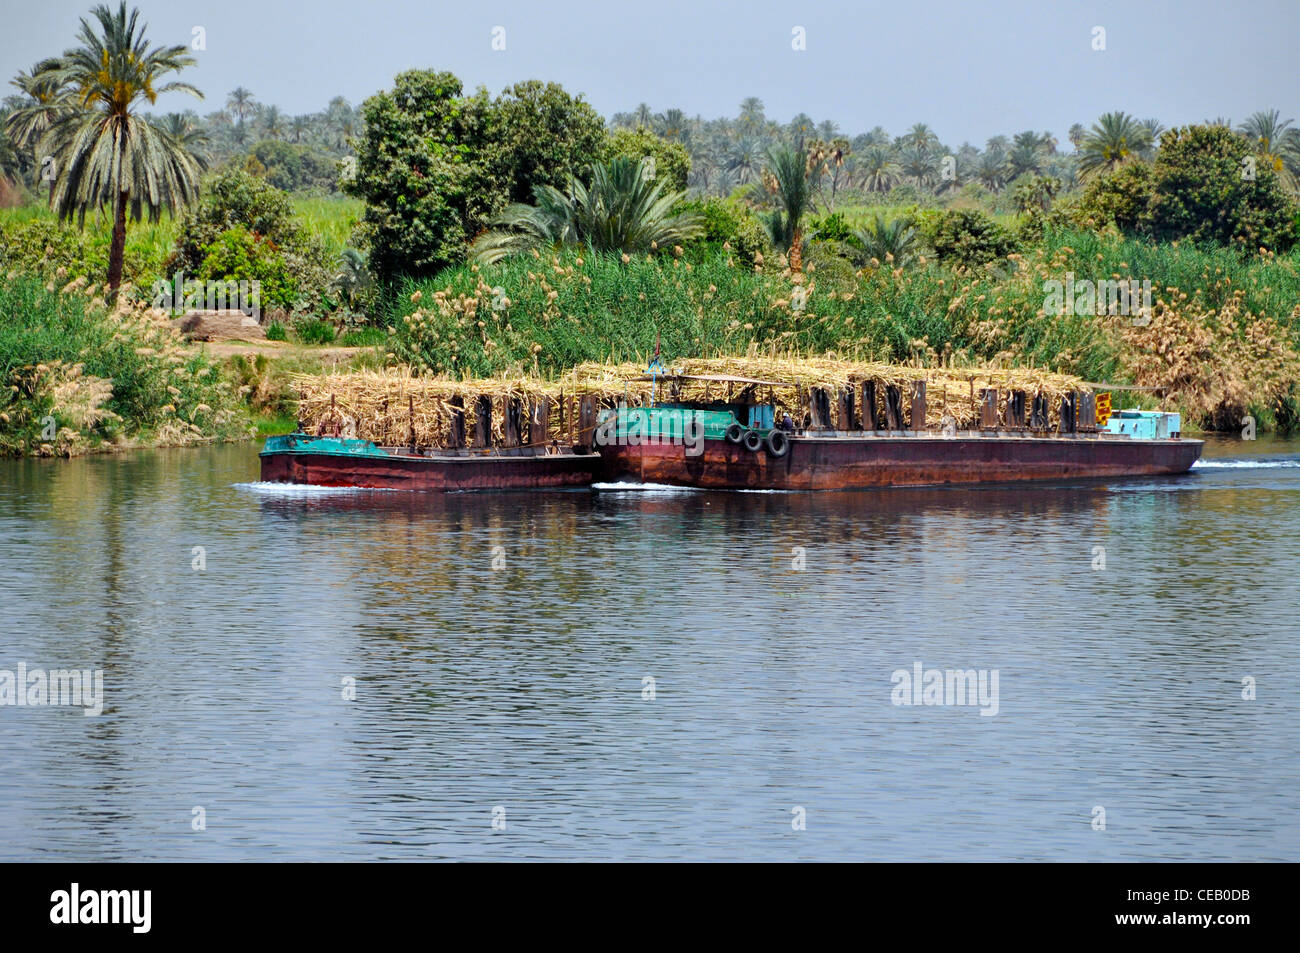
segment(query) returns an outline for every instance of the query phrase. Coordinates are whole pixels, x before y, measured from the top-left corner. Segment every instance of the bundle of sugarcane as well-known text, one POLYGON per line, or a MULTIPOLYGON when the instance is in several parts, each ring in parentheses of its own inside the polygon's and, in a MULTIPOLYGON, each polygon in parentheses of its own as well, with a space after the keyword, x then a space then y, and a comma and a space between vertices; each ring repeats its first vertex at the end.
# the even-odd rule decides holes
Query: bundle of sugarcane
MULTIPOLYGON (((383 371, 364 371, 318 375, 295 374, 291 381, 299 395, 299 419, 305 432, 353 436, 387 446, 448 447, 454 415, 461 414, 467 432, 473 432, 481 412, 479 397, 487 397, 494 407, 506 400, 517 400, 523 405, 558 394, 557 385, 534 378, 490 378, 465 381, 415 377, 405 367, 383 371)), ((489 411, 490 427, 496 443, 503 438, 504 415, 489 411)))

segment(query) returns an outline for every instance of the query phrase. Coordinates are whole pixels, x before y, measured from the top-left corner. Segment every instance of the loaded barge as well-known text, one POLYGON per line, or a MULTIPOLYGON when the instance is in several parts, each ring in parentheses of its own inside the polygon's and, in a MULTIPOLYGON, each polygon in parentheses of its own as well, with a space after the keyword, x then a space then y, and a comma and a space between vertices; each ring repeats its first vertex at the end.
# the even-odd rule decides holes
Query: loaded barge
POLYGON ((1116 477, 1186 473, 1200 455, 1204 442, 1181 438, 1179 414, 1131 409, 1109 414, 1109 394, 1103 394, 1103 417, 1099 422, 1097 394, 1076 390, 1063 395, 1058 408, 1049 408, 1046 396, 984 388, 978 393, 979 415, 970 428, 958 431, 955 418, 946 417, 937 430, 927 426, 926 382, 917 380, 910 388, 910 413, 904 413, 903 388, 869 381, 834 393, 814 387, 806 395, 807 412, 799 425, 780 412, 777 401, 758 402, 753 395, 757 388, 795 387, 790 384, 733 377, 676 375, 680 380, 742 387, 740 399, 720 401, 672 401, 652 407, 619 407, 601 412, 597 436, 608 479, 715 489, 838 490, 876 487, 1116 477))
POLYGON ((634 367, 581 366, 561 384, 533 380, 457 382, 377 375, 331 376, 304 382, 298 433, 270 438, 261 454, 262 481, 345 487, 429 490, 499 490, 589 486, 595 483, 630 481, 712 489, 835 490, 883 487, 1185 474, 1200 456, 1203 441, 1182 438, 1179 414, 1135 409, 1111 413, 1110 394, 1073 378, 1032 371, 931 369, 833 362, 775 364, 789 379, 779 380, 706 372, 734 368, 733 358, 693 361, 694 368, 668 371, 656 361, 647 374, 634 367))
POLYGON ((381 447, 368 440, 316 436, 296 433, 268 438, 261 455, 261 481, 359 488, 420 490, 520 489, 588 486, 595 480, 602 461, 598 453, 565 451, 548 452, 534 448, 518 448, 517 452, 469 450, 452 451, 381 447))

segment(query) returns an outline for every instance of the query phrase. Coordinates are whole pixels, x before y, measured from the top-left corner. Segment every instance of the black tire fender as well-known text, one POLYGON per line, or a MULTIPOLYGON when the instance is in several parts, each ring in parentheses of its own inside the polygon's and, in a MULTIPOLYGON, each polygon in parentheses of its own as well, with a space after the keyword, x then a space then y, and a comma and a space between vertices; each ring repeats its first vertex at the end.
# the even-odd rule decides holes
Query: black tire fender
POLYGON ((787 434, 783 431, 779 429, 773 429, 768 434, 765 441, 767 450, 770 455, 775 458, 780 458, 786 455, 789 451, 790 444, 787 434))

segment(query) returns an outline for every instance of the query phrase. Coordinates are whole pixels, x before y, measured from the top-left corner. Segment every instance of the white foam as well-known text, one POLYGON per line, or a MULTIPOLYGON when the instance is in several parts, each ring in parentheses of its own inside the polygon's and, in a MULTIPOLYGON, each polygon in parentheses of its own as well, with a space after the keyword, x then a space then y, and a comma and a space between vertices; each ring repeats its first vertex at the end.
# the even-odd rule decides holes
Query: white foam
POLYGON ((398 492, 392 488, 339 487, 306 484, 257 481, 253 482, 233 484, 234 488, 267 496, 294 497, 314 497, 379 492, 398 492))
POLYGON ((1300 468, 1300 460, 1286 459, 1279 460, 1273 459, 1249 460, 1215 459, 1201 459, 1192 464, 1194 469, 1267 469, 1300 468))
POLYGON ((625 492, 690 493, 699 492, 698 488, 685 487, 673 485, 652 483, 622 482, 600 482, 592 484, 592 489, 603 492, 625 492))

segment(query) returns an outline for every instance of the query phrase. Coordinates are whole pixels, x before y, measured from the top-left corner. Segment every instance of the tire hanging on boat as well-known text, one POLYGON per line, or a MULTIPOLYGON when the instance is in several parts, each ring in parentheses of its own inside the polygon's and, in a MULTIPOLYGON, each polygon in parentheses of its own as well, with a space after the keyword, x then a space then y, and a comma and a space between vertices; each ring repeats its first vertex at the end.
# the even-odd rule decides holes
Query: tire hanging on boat
POLYGON ((780 458, 786 455, 789 450, 789 439, 784 431, 777 429, 773 429, 768 434, 765 441, 767 450, 770 455, 775 458, 780 458))
POLYGON ((752 452, 756 452, 763 447, 763 439, 759 433, 755 430, 750 430, 745 432, 743 439, 743 444, 746 449, 752 452))
POLYGON ((744 428, 740 423, 736 422, 728 426, 725 431, 725 437, 727 441, 737 444, 741 443, 744 437, 745 432, 744 428))

